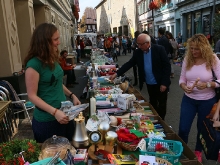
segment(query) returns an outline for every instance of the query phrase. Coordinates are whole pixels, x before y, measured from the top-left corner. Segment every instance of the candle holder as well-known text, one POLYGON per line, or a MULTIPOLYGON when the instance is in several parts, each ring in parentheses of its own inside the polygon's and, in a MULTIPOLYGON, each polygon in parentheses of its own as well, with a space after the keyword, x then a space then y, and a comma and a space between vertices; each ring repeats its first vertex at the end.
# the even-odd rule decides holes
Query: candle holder
MULTIPOLYGON (((99 128, 98 129, 100 133, 101 131, 102 137, 106 137, 105 136, 107 132, 108 132, 110 128, 110 124, 108 122, 104 121, 100 123, 99 128)), ((106 139, 104 138, 103 139, 103 145, 107 144, 106 143, 106 139)))

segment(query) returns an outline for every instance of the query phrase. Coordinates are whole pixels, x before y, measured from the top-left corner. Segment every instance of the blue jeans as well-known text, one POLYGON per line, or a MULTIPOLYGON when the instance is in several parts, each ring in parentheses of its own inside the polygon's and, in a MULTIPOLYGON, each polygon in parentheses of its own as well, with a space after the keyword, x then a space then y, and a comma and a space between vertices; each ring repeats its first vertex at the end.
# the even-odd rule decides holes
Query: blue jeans
POLYGON ((202 151, 202 146, 199 137, 200 132, 202 125, 202 123, 205 118, 210 112, 213 106, 217 101, 217 99, 218 98, 214 97, 208 100, 198 100, 192 99, 185 95, 184 95, 182 99, 180 116, 179 131, 179 135, 186 144, 188 141, 188 136, 194 119, 197 113, 198 118, 197 121, 197 137, 195 149, 197 151, 202 151))
POLYGON ((76 49, 77 55, 77 63, 81 62, 80 61, 81 54, 81 50, 80 49, 76 49))

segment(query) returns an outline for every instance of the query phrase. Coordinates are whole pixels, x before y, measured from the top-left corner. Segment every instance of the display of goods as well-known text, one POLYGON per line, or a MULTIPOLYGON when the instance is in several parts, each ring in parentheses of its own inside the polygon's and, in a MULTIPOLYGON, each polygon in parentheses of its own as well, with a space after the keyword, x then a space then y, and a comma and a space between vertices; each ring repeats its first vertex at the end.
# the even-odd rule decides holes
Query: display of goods
POLYGON ((116 68, 107 68, 103 69, 100 69, 100 75, 103 76, 107 76, 112 75, 116 73, 116 68))
MULTIPOLYGON (((126 124, 120 124, 118 127, 117 125, 116 132, 118 136, 117 141, 117 145, 118 145, 123 149, 130 151, 135 151, 137 148, 137 146, 139 142, 143 137, 141 138, 136 137, 135 135, 128 132, 127 130, 128 130, 126 126, 126 124), (123 135, 123 137, 120 136, 123 135)), ((146 138, 147 136, 148 135, 144 136, 146 138)))
POLYGON ((167 160, 174 165, 179 165, 179 158, 181 155, 183 151, 183 147, 181 142, 172 140, 168 140, 152 139, 151 143, 149 138, 145 138, 144 140, 146 141, 146 146, 147 150, 143 151, 144 150, 140 150, 140 154, 143 155, 155 156, 163 159, 167 160))
POLYGON ((54 136, 48 139, 44 142, 42 146, 41 151, 39 158, 39 160, 41 160, 49 157, 53 157, 57 152, 61 151, 60 154, 60 158, 62 159, 66 157, 67 150, 69 149, 72 154, 74 155, 76 152, 75 148, 72 146, 67 138, 54 135, 54 136))
POLYGON ((135 102, 134 101, 133 105, 137 112, 138 111, 144 111, 144 108, 139 104, 141 103, 135 102))
POLYGON ((129 86, 129 82, 127 81, 124 82, 119 85, 120 87, 124 93, 128 90, 129 86))
POLYGON ((112 89, 112 87, 108 86, 104 87, 101 87, 96 90, 96 92, 103 94, 108 94, 108 91, 112 89))

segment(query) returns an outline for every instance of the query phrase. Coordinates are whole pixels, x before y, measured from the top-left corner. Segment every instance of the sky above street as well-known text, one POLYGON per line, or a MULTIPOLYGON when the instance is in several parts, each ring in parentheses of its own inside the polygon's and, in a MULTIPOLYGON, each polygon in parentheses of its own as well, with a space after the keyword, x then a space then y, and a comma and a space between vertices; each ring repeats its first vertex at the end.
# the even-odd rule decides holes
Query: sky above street
POLYGON ((79 5, 80 9, 79 18, 81 19, 82 16, 86 7, 92 7, 93 8, 98 5, 101 0, 79 0, 79 5))

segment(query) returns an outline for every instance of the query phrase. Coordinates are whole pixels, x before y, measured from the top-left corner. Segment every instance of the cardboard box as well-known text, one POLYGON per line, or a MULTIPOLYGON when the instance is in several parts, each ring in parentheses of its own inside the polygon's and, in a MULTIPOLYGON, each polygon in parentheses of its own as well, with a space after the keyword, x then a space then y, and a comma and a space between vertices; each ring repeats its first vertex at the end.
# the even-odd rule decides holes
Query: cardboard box
POLYGON ((125 110, 129 109, 133 107, 133 101, 135 101, 136 97, 134 95, 128 94, 120 94, 119 96, 118 94, 117 104, 118 108, 120 108, 124 110, 125 110))

